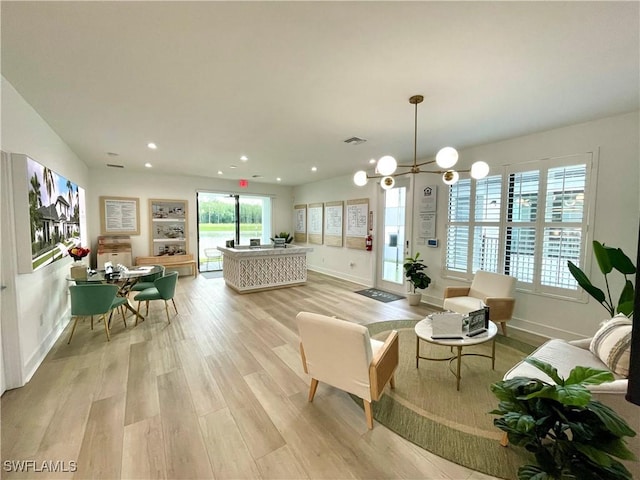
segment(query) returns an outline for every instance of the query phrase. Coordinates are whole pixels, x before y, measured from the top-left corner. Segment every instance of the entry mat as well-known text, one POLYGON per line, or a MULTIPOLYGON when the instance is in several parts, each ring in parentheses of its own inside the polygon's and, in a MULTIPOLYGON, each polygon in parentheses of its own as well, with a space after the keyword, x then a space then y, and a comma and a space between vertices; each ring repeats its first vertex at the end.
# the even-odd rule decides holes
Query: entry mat
POLYGON ((376 300, 386 303, 394 301, 405 298, 405 297, 391 293, 387 292, 375 288, 371 288, 354 292, 376 300))

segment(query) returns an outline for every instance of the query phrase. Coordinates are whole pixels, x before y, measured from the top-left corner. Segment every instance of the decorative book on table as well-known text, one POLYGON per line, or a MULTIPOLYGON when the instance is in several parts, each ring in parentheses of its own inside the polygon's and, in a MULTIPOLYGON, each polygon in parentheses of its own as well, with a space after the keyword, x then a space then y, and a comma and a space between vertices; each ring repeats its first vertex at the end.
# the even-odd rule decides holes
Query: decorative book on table
POLYGON ((441 338, 463 338, 463 323, 465 315, 459 313, 449 312, 445 312, 441 313, 436 313, 431 315, 432 323, 432 338, 436 339, 441 338))

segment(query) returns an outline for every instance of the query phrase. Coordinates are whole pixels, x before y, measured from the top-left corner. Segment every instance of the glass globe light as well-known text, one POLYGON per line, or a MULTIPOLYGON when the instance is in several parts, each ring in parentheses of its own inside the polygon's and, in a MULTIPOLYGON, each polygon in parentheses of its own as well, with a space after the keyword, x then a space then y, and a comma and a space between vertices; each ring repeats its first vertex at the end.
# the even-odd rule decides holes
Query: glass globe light
POLYGON ((453 170, 449 170, 445 172, 444 171, 442 178, 444 183, 448 185, 452 185, 456 183, 459 179, 459 175, 457 171, 453 170))
POLYGON ((387 155, 380 158, 378 161, 376 169, 379 174, 385 176, 390 175, 394 173, 397 167, 397 162, 395 158, 387 155))
POLYGON ((458 154, 457 150, 452 147, 444 147, 437 152, 436 158, 436 162, 439 167, 445 169, 449 169, 457 163, 458 159, 458 154))
POLYGON ((470 174, 472 178, 477 179, 483 179, 488 175, 489 171, 489 165, 483 161, 479 161, 474 163, 471 167, 470 174))
POLYGON ((366 185, 368 181, 366 172, 363 170, 359 170, 361 171, 357 171, 354 175, 353 180, 356 186, 362 186, 366 185))
POLYGON ((390 176, 386 176, 381 179, 381 186, 384 190, 388 190, 392 188, 395 184, 395 182, 394 178, 390 176))

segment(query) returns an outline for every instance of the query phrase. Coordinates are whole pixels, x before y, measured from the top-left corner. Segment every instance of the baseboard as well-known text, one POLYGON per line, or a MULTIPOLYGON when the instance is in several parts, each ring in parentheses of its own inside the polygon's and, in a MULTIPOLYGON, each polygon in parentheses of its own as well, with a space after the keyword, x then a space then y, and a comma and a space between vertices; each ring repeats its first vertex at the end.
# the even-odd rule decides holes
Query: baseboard
POLYGON ((363 286, 369 288, 374 287, 369 282, 369 278, 364 278, 351 275, 340 271, 336 271, 328 269, 323 268, 319 268, 315 266, 311 267, 309 265, 308 270, 330 276, 336 278, 352 282, 363 286))
POLYGON ((25 373, 23 380, 22 387, 28 382, 35 373, 64 330, 70 317, 70 312, 68 308, 60 318, 52 330, 47 335, 40 344, 37 349, 26 362, 23 370, 25 373))

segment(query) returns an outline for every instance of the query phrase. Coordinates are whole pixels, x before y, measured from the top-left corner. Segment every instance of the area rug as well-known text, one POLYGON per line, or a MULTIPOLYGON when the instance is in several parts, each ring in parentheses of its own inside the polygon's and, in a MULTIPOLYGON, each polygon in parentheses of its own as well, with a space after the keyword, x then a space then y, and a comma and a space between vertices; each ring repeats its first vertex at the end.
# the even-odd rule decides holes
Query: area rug
MULTIPOLYGON (((415 361, 416 351, 415 320, 399 320, 374 323, 367 326, 373 338, 384 339, 393 328, 399 332, 400 357, 395 390, 387 389, 381 399, 373 404, 374 419, 413 443, 439 456, 464 466, 498 478, 516 479, 518 466, 532 462, 528 453, 517 447, 503 447, 498 444, 503 432, 493 426, 493 419, 497 417, 489 412, 497 407, 498 401, 490 390, 491 384, 502 379, 503 374, 535 348, 516 340, 498 335, 496 339, 496 357, 495 370, 491 369, 490 358, 467 356, 462 358, 460 391, 456 391, 456 379, 450 370, 449 362, 421 360, 417 369, 415 361)), ((420 355, 440 358, 452 356, 449 348, 420 341, 420 355)), ((491 341, 481 345, 465 348, 462 352, 491 354, 491 341)), ((355 401, 362 405, 362 400, 352 396, 355 401)))
POLYGON ((405 298, 405 297, 391 293, 387 292, 374 288, 371 288, 363 290, 357 291, 355 293, 386 303, 398 300, 405 298))

